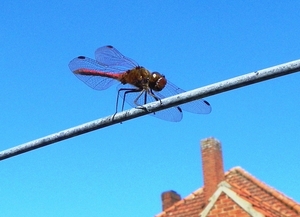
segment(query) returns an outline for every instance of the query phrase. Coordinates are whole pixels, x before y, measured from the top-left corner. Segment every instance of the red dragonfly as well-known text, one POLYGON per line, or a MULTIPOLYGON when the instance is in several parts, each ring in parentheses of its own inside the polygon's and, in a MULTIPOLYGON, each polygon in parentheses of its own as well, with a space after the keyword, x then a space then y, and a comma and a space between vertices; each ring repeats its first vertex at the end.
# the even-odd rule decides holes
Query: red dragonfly
MULTIPOLYGON (((95 60, 84 56, 80 56, 72 60, 69 64, 70 70, 81 80, 93 89, 99 90, 103 90, 119 82, 117 98, 117 110, 119 96, 123 98, 122 109, 123 111, 125 101, 133 107, 140 106, 150 102, 156 101, 174 95, 185 92, 185 91, 179 88, 166 79, 165 76, 157 72, 151 72, 140 66, 133 60, 123 55, 116 49, 112 46, 109 45, 98 48, 95 52, 95 60)), ((206 101, 201 99, 178 106, 152 113, 153 116, 170 121, 180 121, 182 118, 182 109, 194 113, 206 114, 211 112, 211 105, 206 101)))

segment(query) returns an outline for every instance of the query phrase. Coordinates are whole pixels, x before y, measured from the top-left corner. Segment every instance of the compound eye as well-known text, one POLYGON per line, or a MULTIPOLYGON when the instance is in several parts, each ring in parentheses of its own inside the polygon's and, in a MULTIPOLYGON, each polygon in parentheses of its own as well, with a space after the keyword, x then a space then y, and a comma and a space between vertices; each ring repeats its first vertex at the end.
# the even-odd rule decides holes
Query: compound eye
POLYGON ((152 80, 151 82, 153 83, 152 88, 153 90, 157 91, 161 91, 165 86, 167 82, 166 78, 164 76, 157 72, 153 72, 151 76, 152 80))

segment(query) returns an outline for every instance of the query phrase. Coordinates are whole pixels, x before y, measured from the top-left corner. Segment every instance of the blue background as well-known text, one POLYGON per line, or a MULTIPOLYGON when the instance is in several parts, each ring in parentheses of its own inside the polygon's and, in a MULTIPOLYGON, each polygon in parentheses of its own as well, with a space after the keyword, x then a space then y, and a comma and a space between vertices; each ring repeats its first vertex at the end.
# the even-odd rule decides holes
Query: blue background
MULTIPOLYGON (((1 151, 9 148, 90 121, 113 114, 115 106, 116 87, 103 91, 95 91, 78 80, 68 68, 69 61, 80 54, 94 58, 94 52, 98 47, 111 44, 121 52, 149 69, 161 72, 171 81, 187 91, 192 89, 300 58, 299 1, 236 1, 232 3, 225 1, 213 1, 205 2, 189 0, 181 3, 172 1, 58 1, 2 1, 0 23, 0 64, 1 70, 0 113, 1 151)), ((153 216, 161 211, 161 192, 172 189, 185 197, 203 185, 199 141, 210 136, 216 137, 222 142, 225 171, 239 165, 264 182, 284 193, 295 200, 300 201, 299 183, 300 153, 299 143, 300 125, 299 75, 297 73, 206 98, 214 108, 210 115, 198 115, 185 113, 182 121, 178 123, 167 122, 148 116, 142 117, 83 135, 5 160, 0 163, 0 182, 1 216, 19 216, 153 216)))

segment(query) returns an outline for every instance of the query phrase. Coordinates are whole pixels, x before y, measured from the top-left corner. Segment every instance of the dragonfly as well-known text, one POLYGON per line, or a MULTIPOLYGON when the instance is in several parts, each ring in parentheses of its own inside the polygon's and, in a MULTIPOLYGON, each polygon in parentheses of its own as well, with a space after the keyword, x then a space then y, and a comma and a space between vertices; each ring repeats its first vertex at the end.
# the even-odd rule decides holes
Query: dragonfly
MULTIPOLYGON (((87 85, 96 90, 104 90, 115 84, 120 83, 117 87, 118 93, 117 92, 116 113, 118 110, 118 105, 119 97, 123 98, 122 105, 122 111, 124 108, 124 104, 125 100, 131 107, 145 108, 142 106, 149 102, 160 101, 164 98, 185 92, 185 91, 169 81, 166 77, 158 72, 151 72, 134 61, 120 53, 117 49, 110 45, 109 45, 98 48, 95 52, 95 59, 84 56, 79 56, 70 61, 69 66, 70 69, 74 74, 77 77, 87 85)), ((198 114, 207 114, 211 112, 211 105, 206 100, 201 99, 152 113, 150 114, 153 116, 164 120, 176 122, 181 121, 182 117, 183 117, 182 110, 198 114)))

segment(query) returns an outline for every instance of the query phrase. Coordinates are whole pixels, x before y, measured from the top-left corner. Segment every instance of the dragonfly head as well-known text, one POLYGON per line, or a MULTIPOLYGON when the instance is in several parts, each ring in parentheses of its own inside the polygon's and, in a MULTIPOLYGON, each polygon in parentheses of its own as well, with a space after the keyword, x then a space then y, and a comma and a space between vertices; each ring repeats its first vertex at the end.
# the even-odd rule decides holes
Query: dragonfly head
POLYGON ((157 91, 161 91, 165 86, 167 82, 167 81, 164 75, 161 74, 157 72, 152 72, 149 81, 149 87, 154 90, 157 91))

